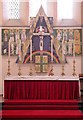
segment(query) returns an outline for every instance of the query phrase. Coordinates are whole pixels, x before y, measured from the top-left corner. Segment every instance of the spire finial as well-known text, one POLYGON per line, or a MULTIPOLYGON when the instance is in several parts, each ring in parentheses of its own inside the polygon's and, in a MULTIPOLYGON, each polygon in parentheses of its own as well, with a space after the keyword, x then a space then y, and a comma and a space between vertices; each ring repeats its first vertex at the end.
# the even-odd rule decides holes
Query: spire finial
POLYGON ((42 0, 41 1, 41 7, 42 5, 42 0))

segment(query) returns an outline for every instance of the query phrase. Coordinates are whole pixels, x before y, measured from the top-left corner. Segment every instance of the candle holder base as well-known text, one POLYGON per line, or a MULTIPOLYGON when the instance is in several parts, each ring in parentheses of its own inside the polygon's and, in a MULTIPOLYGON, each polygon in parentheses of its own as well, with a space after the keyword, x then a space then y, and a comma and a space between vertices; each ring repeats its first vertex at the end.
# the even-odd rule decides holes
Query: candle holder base
POLYGON ((7 75, 10 76, 12 74, 9 72, 7 72, 7 75))
POLYGON ((62 76, 66 76, 65 75, 64 71, 63 73, 61 73, 62 76))
POLYGON ((77 74, 75 73, 71 74, 74 76, 77 76, 77 74))
POLYGON ((18 75, 19 76, 23 75, 19 72, 18 75))
POLYGON ((51 69, 48 76, 54 76, 53 66, 52 64, 51 69))
POLYGON ((30 68, 29 76, 32 76, 33 75, 32 70, 32 68, 30 68))

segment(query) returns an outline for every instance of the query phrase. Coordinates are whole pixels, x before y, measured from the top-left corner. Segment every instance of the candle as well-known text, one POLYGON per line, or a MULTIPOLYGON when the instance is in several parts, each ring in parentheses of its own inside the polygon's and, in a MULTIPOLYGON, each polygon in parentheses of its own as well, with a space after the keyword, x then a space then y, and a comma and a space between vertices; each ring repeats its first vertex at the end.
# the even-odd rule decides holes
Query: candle
POLYGON ((9 40, 8 51, 8 56, 10 61, 10 38, 9 40))
POLYGON ((21 40, 19 38, 18 43, 18 53, 19 61, 21 61, 21 40))
POLYGON ((30 61, 32 61, 32 39, 30 39, 30 61))
POLYGON ((51 36, 51 62, 53 62, 53 43, 52 45, 53 36, 51 36))
POLYGON ((64 34, 63 32, 63 36, 62 45, 62 62, 64 62, 64 46, 65 48, 64 43, 64 34))
POLYGON ((73 58, 75 61, 75 42, 73 40, 73 58))

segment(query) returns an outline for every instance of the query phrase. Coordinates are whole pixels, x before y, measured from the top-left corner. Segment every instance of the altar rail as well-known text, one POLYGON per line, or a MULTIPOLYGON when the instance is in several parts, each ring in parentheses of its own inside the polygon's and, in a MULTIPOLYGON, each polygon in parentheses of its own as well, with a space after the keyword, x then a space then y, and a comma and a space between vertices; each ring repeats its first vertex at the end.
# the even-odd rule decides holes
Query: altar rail
POLYGON ((59 100, 64 99, 79 99, 79 83, 78 79, 71 79, 69 80, 64 77, 66 79, 62 79, 62 80, 57 78, 56 76, 54 80, 54 77, 47 77, 47 80, 45 76, 43 77, 39 76, 41 77, 37 77, 33 76, 35 77, 28 77, 23 79, 23 77, 20 77, 20 79, 14 79, 14 77, 8 80, 8 79, 7 77, 5 81, 4 79, 4 98, 7 99, 61 99, 59 100), (40 79, 37 79, 38 78, 40 79))

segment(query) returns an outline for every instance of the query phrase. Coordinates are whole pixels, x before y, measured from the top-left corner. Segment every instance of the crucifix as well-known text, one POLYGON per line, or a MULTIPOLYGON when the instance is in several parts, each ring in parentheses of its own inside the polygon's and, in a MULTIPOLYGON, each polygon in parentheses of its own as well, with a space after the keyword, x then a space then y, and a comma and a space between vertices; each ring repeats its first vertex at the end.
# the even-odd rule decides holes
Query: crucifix
POLYGON ((43 36, 40 36, 40 51, 43 51, 43 36))

